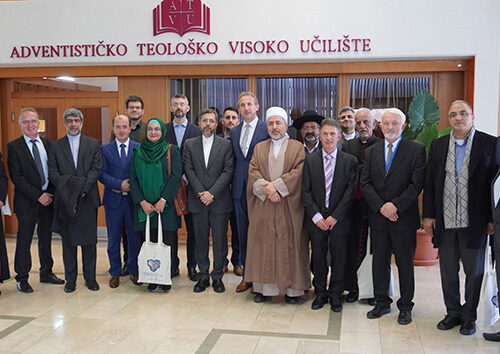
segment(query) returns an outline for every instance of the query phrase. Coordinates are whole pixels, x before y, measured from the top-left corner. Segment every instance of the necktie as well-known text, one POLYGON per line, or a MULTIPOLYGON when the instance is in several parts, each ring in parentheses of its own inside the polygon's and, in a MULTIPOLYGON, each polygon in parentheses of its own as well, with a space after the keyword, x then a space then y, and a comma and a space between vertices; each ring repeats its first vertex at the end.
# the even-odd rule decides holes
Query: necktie
POLYGON ((45 177, 42 164, 41 159, 37 145, 37 140, 35 139, 31 139, 33 140, 30 140, 33 145, 33 155, 35 163, 41 179, 41 185, 42 187, 45 183, 45 177))
POLYGON ((249 134, 250 126, 249 124, 245 124, 245 130, 242 141, 240 146, 244 156, 246 157, 247 153, 247 149, 246 148, 249 134))
POLYGON ((325 156, 327 163, 326 161, 325 170, 325 205, 328 209, 329 205, 330 194, 333 178, 333 157, 329 155, 325 156))
POLYGON ((125 161, 126 157, 127 157, 125 148, 126 146, 126 145, 122 143, 121 145, 120 143, 120 149, 121 147, 120 153, 120 157, 122 161, 125 161))
POLYGON ((393 147, 392 143, 389 143, 387 147, 386 164, 386 175, 389 169, 391 164, 391 160, 393 152, 393 147))

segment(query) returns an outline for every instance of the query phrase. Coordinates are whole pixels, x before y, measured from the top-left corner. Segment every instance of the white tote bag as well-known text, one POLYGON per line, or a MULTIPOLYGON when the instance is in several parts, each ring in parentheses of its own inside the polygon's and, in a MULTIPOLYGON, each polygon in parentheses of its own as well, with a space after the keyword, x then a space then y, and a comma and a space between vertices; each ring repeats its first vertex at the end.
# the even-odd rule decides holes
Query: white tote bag
POLYGON ((484 266, 484 275, 481 288, 480 300, 477 312, 478 317, 483 319, 482 320, 484 328, 491 326, 498 320, 500 319, 499 309, 498 294, 496 271, 491 259, 491 247, 487 241, 484 266))
MULTIPOLYGON (((372 271, 373 254, 370 253, 371 234, 369 230, 367 238, 367 253, 360 266, 357 272, 358 282, 359 295, 359 299, 367 299, 374 298, 374 293, 372 271)), ((398 297, 398 291, 395 282, 393 272, 391 267, 390 277, 389 294, 390 297, 398 297)))
POLYGON ((138 281, 142 283, 149 283, 165 285, 171 285, 171 253, 170 246, 164 244, 161 219, 161 215, 158 214, 158 243, 152 243, 150 239, 150 218, 148 214, 146 221, 145 236, 145 241, 142 246, 138 258, 138 281))

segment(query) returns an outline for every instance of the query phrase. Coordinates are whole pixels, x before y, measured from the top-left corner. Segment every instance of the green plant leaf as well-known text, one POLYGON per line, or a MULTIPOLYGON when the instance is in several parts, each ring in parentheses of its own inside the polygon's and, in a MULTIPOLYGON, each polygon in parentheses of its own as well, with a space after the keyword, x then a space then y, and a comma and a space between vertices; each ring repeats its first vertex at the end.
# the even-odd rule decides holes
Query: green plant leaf
POLYGON ((436 123, 424 128, 417 136, 415 140, 424 144, 426 148, 426 153, 428 154, 432 140, 434 140, 438 135, 437 123, 436 123))
POLYGON ((408 112, 410 127, 412 131, 416 134, 420 133, 424 129, 430 127, 430 126, 439 122, 440 114, 437 102, 427 89, 423 89, 413 98, 410 104, 408 112))
POLYGON ((438 132, 438 136, 436 137, 441 137, 447 135, 451 133, 451 127, 448 127, 443 129, 438 132))

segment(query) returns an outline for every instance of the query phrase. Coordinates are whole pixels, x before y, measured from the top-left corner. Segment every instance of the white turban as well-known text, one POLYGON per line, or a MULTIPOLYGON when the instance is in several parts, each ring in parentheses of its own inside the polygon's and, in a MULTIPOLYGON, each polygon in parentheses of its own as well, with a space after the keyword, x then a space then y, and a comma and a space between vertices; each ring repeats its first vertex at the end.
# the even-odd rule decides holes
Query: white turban
POLYGON ((271 117, 276 116, 278 116, 282 118, 285 124, 288 124, 288 116, 286 112, 283 108, 275 106, 268 109, 267 108, 266 115, 266 123, 271 117))

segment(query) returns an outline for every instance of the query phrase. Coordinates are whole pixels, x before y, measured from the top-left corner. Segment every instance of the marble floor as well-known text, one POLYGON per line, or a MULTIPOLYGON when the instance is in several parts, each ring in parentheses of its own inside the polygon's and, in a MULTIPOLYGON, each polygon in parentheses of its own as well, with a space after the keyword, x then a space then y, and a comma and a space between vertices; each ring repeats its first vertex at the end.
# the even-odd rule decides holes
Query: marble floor
MULTIPOLYGON (((37 271, 32 271, 30 281, 35 293, 26 294, 18 293, 13 278, 0 286, 0 353, 242 353, 500 353, 500 343, 485 342, 482 338, 482 327, 478 320, 478 333, 472 336, 461 336, 456 328, 446 332, 436 329, 436 323, 445 315, 440 291, 438 266, 416 267, 416 291, 413 323, 405 327, 397 324, 397 308, 392 304, 392 313, 377 320, 367 320, 366 313, 371 307, 360 303, 344 304, 343 314, 335 314, 326 306, 318 311, 311 311, 312 294, 306 295, 298 305, 287 305, 282 298, 276 298, 270 303, 256 304, 250 291, 238 294, 234 290, 241 279, 230 272, 225 275, 226 292, 218 295, 210 288, 202 293, 192 293, 194 283, 187 278, 185 268, 181 268, 181 275, 173 280, 173 288, 168 294, 146 293, 146 286, 136 287, 125 277, 117 289, 109 289, 108 284, 106 242, 98 242, 97 280, 102 288, 99 292, 92 292, 85 288, 83 278, 79 275, 76 292, 69 294, 63 293, 63 287, 39 283, 37 271)), ((55 240, 53 248, 55 259, 54 272, 63 278, 63 271, 60 240, 55 240)), ((15 240, 7 239, 12 273, 15 240)), ((34 270, 39 269, 35 242, 32 247, 34 270)), ((180 255, 185 257, 185 248, 181 246, 180 255)))

